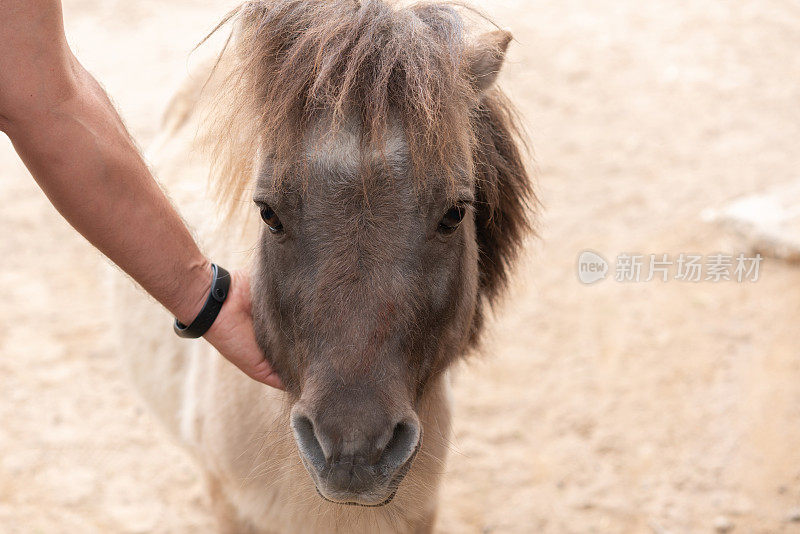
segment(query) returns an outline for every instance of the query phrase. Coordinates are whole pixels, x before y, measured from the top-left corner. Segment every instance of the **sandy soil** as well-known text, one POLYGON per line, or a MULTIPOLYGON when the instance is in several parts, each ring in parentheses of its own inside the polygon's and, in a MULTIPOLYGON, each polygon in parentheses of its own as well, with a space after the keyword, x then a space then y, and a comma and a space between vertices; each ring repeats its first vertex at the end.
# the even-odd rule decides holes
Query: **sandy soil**
MULTIPOLYGON (((518 36, 502 81, 520 105, 533 136, 545 211, 540 215, 541 241, 532 241, 506 305, 492 329, 485 356, 460 369, 456 383, 456 431, 441 503, 439 532, 800 532, 800 270, 774 260, 764 261, 758 283, 604 282, 585 287, 574 274, 578 252, 590 247, 612 260, 620 253, 740 252, 738 243, 700 220, 704 208, 798 178, 800 129, 800 9, 793 1, 681 2, 617 0, 529 2, 507 0, 490 4, 488 11, 518 36)), ((166 438, 126 384, 108 339, 104 260, 62 221, 37 189, 4 137, 0 140, 1 256, 0 359, 0 532, 211 532, 214 524, 193 465, 166 438)), ((153 138, 161 109, 186 70, 187 52, 231 2, 187 1, 65 0, 67 30, 79 56, 107 87, 142 145, 153 138)))

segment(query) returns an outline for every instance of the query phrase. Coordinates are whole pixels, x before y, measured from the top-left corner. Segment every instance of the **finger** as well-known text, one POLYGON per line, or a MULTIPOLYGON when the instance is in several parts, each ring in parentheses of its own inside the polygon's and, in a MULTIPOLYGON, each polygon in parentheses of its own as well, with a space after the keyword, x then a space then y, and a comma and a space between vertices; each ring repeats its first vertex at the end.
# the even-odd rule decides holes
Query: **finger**
POLYGON ((255 380, 275 388, 282 390, 286 388, 277 374, 266 360, 262 359, 261 361, 248 369, 242 369, 249 376, 255 380))

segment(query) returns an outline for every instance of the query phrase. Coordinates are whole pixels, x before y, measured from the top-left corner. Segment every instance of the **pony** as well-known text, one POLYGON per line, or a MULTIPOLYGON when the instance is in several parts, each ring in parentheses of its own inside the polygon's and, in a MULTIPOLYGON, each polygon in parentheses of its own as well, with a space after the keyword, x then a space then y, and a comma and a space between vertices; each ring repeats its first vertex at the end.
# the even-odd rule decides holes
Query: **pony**
POLYGON ((119 285, 117 307, 136 327, 119 332, 120 348, 136 386, 172 436, 196 458, 206 479, 214 510, 223 532, 430 532, 435 522, 438 486, 445 466, 451 422, 447 369, 478 347, 487 308, 498 300, 525 237, 532 232, 531 217, 536 200, 525 162, 525 144, 514 108, 495 83, 512 36, 499 28, 475 35, 468 28, 469 8, 436 2, 400 6, 381 0, 251 0, 230 12, 215 30, 232 28, 220 54, 188 79, 169 104, 159 139, 147 157, 209 256, 225 266, 250 265, 253 322, 258 343, 286 386, 283 392, 251 381, 204 343, 188 343, 169 332, 164 312, 128 284, 119 285), (211 170, 211 187, 197 179, 211 170))

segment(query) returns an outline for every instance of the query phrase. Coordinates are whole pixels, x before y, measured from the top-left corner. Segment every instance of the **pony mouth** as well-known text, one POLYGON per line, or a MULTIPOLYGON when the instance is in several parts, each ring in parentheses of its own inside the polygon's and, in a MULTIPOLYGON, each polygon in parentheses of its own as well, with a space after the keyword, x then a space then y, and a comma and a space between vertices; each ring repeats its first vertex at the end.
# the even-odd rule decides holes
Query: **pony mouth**
MULTIPOLYGON (((364 503, 351 500, 336 500, 325 495, 320 489, 315 477, 311 476, 316 491, 322 499, 328 502, 340 505, 375 508, 384 506, 392 502, 396 495, 400 485, 410 470, 417 455, 421 447, 422 437, 420 432, 420 436, 412 453, 403 465, 399 467, 388 484, 389 494, 383 501, 375 503, 364 503)), ((305 458, 302 458, 303 463, 309 473, 312 473, 307 464, 305 458)))

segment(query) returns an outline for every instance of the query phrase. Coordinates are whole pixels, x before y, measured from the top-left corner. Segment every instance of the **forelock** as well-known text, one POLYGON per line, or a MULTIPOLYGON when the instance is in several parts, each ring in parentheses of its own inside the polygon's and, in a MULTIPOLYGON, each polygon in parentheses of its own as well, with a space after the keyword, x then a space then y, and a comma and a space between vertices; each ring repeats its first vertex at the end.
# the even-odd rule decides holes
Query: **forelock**
POLYGON ((322 113, 331 132, 350 128, 350 120, 356 123, 358 154, 370 156, 388 149, 397 137, 390 133, 393 119, 399 126, 411 174, 420 185, 432 174, 454 183, 463 172, 464 159, 475 142, 469 111, 479 97, 465 73, 468 44, 462 16, 453 6, 428 2, 400 8, 382 0, 259 0, 246 2, 226 17, 235 24, 231 40, 220 58, 222 81, 217 92, 211 138, 215 140, 216 174, 219 178, 223 196, 232 201, 252 178, 255 153, 265 154, 273 160, 274 183, 277 187, 308 152, 306 132, 322 113))

